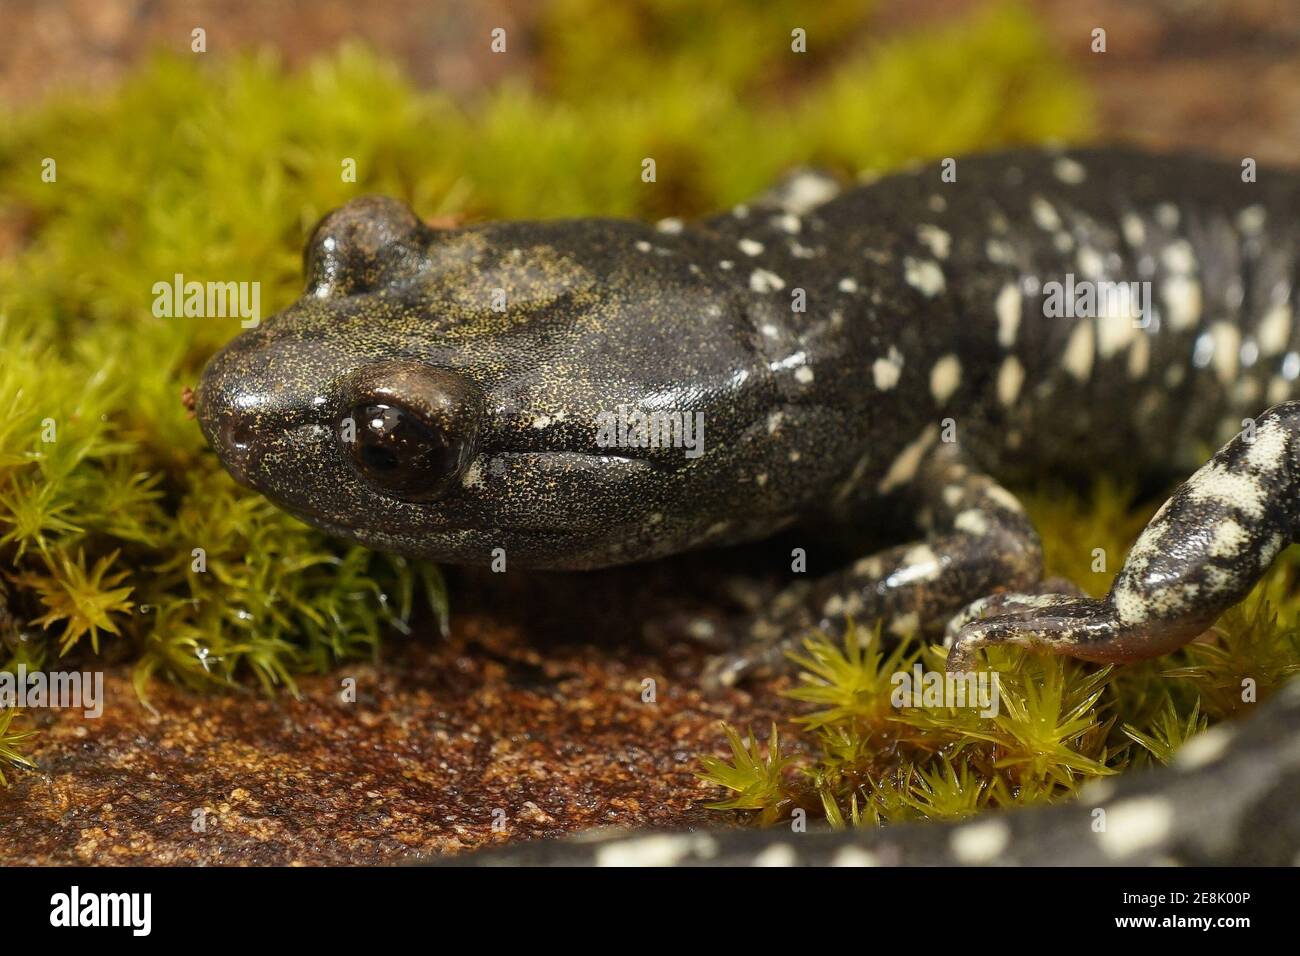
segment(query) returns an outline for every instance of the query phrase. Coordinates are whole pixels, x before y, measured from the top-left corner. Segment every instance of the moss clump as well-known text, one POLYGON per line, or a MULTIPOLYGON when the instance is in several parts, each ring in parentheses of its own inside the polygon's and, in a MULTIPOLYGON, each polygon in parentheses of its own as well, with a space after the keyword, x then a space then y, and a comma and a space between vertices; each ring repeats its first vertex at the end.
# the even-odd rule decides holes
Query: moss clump
POLYGON ((0 785, 7 786, 7 779, 3 772, 6 765, 33 768, 32 762, 22 753, 22 745, 36 732, 28 730, 20 730, 13 727, 13 722, 20 714, 15 708, 0 709, 0 785))
MULTIPOLYGON (((891 677, 920 663, 925 670, 943 670, 943 650, 905 642, 886 654, 878 632, 855 626, 840 645, 820 635, 807 640, 805 653, 792 656, 802 671, 799 683, 786 696, 816 708, 795 720, 792 751, 783 754, 774 728, 766 750, 751 738, 737 754, 735 731, 726 727, 734 759, 708 758, 699 776, 737 796, 711 804, 716 809, 741 810, 758 823, 775 823, 799 808, 838 827, 927 818, 960 818, 985 809, 1067 800, 1087 779, 1165 762, 1192 736, 1251 707, 1300 670, 1300 599, 1296 567, 1297 549, 1290 550, 1244 602, 1217 622, 1213 641, 1192 643, 1166 657, 1123 667, 1103 667, 1006 648, 992 648, 986 656, 1001 685, 1001 708, 997 716, 981 716, 975 708, 893 706, 891 677)), ((1112 485, 1101 484, 1087 500, 1057 490, 1027 497, 1045 538, 1048 574, 1068 574, 1095 593, 1104 593, 1115 570, 1095 572, 1094 546, 1121 557, 1149 512, 1112 485)))
POLYGON ((953 26, 870 47, 871 17, 862 3, 825 4, 810 14, 786 1, 758 11, 740 0, 695 4, 561 0, 550 7, 539 42, 539 91, 508 83, 467 103, 414 89, 372 53, 349 47, 293 75, 262 54, 208 66, 205 58, 158 58, 107 96, 64 99, 1 122, 0 279, 0 571, 12 620, 0 633, 0 668, 47 666, 64 655, 134 660, 140 693, 154 675, 204 689, 254 677, 270 689, 349 657, 373 655, 385 630, 404 627, 422 590, 439 609, 446 604, 437 570, 332 542, 236 486, 219 468, 179 401, 210 353, 239 331, 237 320, 157 318, 151 312, 152 286, 181 272, 188 280, 260 281, 264 313, 284 306, 297 295, 301 239, 322 214, 362 192, 398 194, 426 216, 688 215, 742 200, 794 163, 828 162, 847 174, 897 165, 909 158, 1087 133, 1088 103, 1021 7, 1000 5, 953 26), (809 54, 790 52, 792 28, 807 29, 809 54), (644 157, 657 160, 657 183, 640 181, 644 157), (345 159, 356 160, 357 183, 342 181, 345 159), (55 162, 56 181, 41 178, 45 159, 55 162))

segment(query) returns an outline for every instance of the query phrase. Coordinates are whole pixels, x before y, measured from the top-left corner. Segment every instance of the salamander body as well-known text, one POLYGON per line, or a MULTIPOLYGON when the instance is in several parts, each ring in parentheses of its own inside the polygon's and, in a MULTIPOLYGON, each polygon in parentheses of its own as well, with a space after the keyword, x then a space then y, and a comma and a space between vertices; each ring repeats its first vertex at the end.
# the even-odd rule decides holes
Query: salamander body
POLYGON ((917 517, 918 536, 790 592, 733 630, 733 650, 716 661, 710 678, 725 683, 781 663, 785 646, 809 628, 878 617, 890 633, 946 632, 950 668, 969 668, 982 646, 1007 642, 1103 662, 1159 655, 1198 635, 1255 583, 1297 529, 1300 345, 1293 306, 1300 232, 1300 176, 1266 170, 1247 183, 1238 165, 1115 150, 1006 152, 920 167, 845 191, 821 174, 797 174, 754 201, 695 223, 592 219, 494 223, 436 232, 395 200, 359 198, 323 219, 307 245, 304 297, 212 359, 197 392, 202 429, 231 473, 306 521, 373 547, 451 562, 487 565, 502 553, 516 566, 587 569, 762 538, 794 525, 861 520, 908 510, 917 517), (1018 501, 999 483, 1050 474, 1138 476, 1193 472, 1142 534, 1105 599, 1089 599, 1065 582, 1043 581, 1039 539, 1018 501))

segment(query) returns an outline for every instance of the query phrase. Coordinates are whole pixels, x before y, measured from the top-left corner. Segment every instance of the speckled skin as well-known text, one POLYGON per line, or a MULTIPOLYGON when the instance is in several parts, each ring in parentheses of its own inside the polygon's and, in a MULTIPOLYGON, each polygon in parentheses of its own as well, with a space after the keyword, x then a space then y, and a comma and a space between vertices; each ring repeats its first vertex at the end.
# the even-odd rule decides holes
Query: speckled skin
MULTIPOLYGON (((1129 475, 1191 463, 1197 446, 1236 433, 1243 419, 1291 396, 1300 363, 1290 305, 1300 196, 1295 176, 1265 172, 1249 185, 1225 163, 1103 152, 999 154, 960 160, 955 183, 928 166, 830 197, 826 180, 797 177, 755 202, 691 226, 600 220, 494 223, 439 233, 391 199, 360 198, 325 218, 306 247, 307 292, 294 306, 236 340, 209 364, 197 394, 203 430, 233 473, 305 520, 376 547, 453 562, 487 564, 498 547, 514 567, 591 568, 761 537, 803 520, 869 515, 910 494, 930 536, 831 579, 747 628, 778 659, 776 638, 818 619, 883 616, 892 629, 933 628, 991 589, 1033 590, 1040 571, 1037 541, 1012 498, 982 477, 1118 469, 1129 475), (451 409, 441 427, 460 436, 458 468, 434 500, 404 500, 377 487, 341 448, 339 418, 377 388, 414 410, 451 409), (1128 315, 1047 317, 1042 286, 1065 277, 1151 282, 1154 308, 1141 325, 1128 315), (703 413, 704 449, 601 447, 598 415, 623 407, 703 413)), ((1120 608, 1073 602, 1036 629, 1021 610, 1015 628, 971 621, 956 659, 984 643, 1016 637, 1095 659, 1130 659, 1190 638, 1249 585, 1289 533, 1289 516, 1268 500, 1217 547, 1214 586, 1201 587, 1208 527, 1232 510, 1242 485, 1217 484, 1223 490, 1167 514, 1179 533, 1160 538, 1165 583, 1157 588, 1132 562, 1120 579, 1120 608)), ((1291 487, 1292 412, 1273 410, 1269 455, 1248 477, 1261 495, 1291 487)), ((723 680, 738 676, 754 654, 722 665, 723 680)))
POLYGON ((374 547, 459 563, 586 569, 758 538, 798 523, 866 517, 911 508, 925 536, 863 559, 819 582, 798 584, 734 633, 738 649, 717 659, 710 678, 724 683, 783 660, 783 647, 814 624, 833 629, 848 618, 883 619, 889 632, 948 630, 949 668, 970 668, 980 647, 1005 641, 1098 661, 1125 661, 1165 652, 1194 637, 1245 594, 1296 530, 1300 405, 1290 403, 1300 371, 1300 340, 1292 308, 1300 227, 1300 177, 1265 170, 1246 184, 1237 165, 1109 151, 1005 153, 959 160, 954 183, 930 165, 844 192, 814 174, 793 178, 754 202, 695 224, 585 220, 495 223, 436 232, 391 199, 360 198, 322 220, 305 251, 308 290, 296 304, 229 345, 206 369, 196 397, 203 432, 234 475, 309 522, 374 547), (995 481, 1052 473, 1140 475, 1194 467, 1206 448, 1229 442, 1174 495, 1141 536, 1108 597, 1092 601, 1061 582, 1042 582, 1039 540, 1017 501, 995 481), (425 484, 387 490, 340 434, 353 409, 378 402, 399 405, 451 449, 425 484), (704 415, 703 452, 601 444, 601 415, 625 407, 704 415), (1141 320, 1112 306, 1080 318, 1049 314, 1045 293, 1065 279, 1150 283, 1151 307, 1141 320))

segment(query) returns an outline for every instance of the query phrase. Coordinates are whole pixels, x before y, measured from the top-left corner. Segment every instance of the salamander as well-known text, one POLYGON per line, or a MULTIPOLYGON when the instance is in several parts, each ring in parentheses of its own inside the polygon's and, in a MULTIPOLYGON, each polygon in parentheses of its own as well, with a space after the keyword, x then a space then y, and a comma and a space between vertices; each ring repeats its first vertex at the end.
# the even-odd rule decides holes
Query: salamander
POLYGON ((196 393, 199 424, 227 470, 309 524, 372 547, 453 563, 584 570, 754 540, 785 530, 914 515, 916 536, 812 581, 799 581, 744 621, 697 621, 697 630, 727 632, 707 677, 722 685, 782 666, 788 644, 816 626, 835 631, 851 620, 881 620, 885 634, 929 633, 949 645, 949 669, 973 668, 982 648, 1003 642, 1099 662, 1124 662, 1165 653, 1198 636, 1248 591, 1297 533, 1300 343, 1293 303, 1300 224, 1300 175, 1185 156, 1155 156, 1119 149, 1009 151, 923 165, 847 189, 820 172, 800 171, 752 201, 693 223, 589 218, 434 229, 392 198, 360 197, 324 218, 305 245, 306 292, 284 311, 235 339, 207 365, 196 393), (1067 582, 1043 580, 1041 542, 1023 507, 1004 486, 1047 474, 1146 476, 1190 472, 1138 538, 1106 597, 1091 599, 1067 582))

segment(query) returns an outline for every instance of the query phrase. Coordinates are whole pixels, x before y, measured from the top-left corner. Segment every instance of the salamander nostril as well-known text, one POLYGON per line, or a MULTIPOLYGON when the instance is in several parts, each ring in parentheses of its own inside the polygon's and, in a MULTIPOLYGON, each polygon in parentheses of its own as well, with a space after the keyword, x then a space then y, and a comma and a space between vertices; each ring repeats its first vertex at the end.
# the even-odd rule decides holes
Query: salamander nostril
POLYGON ((220 435, 223 446, 228 449, 242 453, 246 453, 253 443, 254 437, 254 430, 247 422, 239 419, 235 419, 226 422, 221 428, 220 435))
POLYGON ((254 429, 247 421, 237 417, 228 420, 219 427, 216 449, 225 467, 238 482, 249 487, 253 487, 250 477, 255 437, 254 429))

